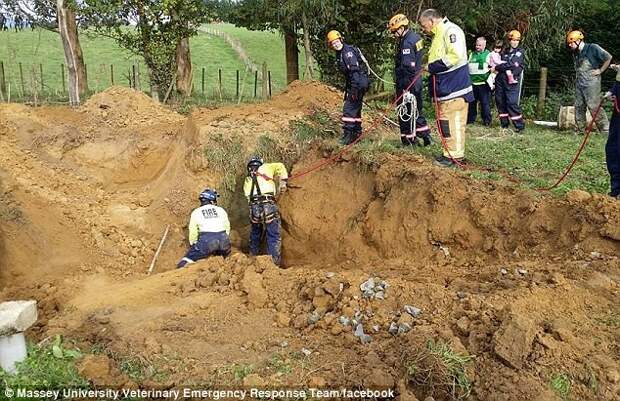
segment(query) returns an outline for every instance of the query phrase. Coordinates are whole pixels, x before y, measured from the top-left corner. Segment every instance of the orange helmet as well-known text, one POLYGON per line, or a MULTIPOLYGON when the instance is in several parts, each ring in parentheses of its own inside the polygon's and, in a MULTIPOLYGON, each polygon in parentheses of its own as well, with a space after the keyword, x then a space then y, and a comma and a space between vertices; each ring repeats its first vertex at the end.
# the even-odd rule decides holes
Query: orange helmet
POLYGON ((511 30, 507 35, 508 39, 511 40, 521 40, 521 33, 517 30, 511 30))
POLYGON ((574 43, 578 41, 582 41, 584 38, 584 36, 582 32, 578 30, 573 30, 567 34, 566 40, 567 44, 569 44, 574 43))
POLYGON ((387 25, 388 30, 393 33, 397 31, 400 27, 407 26, 409 25, 409 21, 407 17, 403 14, 395 14, 389 21, 387 25))
POLYGON ((342 36, 339 31, 333 30, 332 30, 327 33, 327 42, 330 43, 338 39, 342 40, 343 37, 342 36))

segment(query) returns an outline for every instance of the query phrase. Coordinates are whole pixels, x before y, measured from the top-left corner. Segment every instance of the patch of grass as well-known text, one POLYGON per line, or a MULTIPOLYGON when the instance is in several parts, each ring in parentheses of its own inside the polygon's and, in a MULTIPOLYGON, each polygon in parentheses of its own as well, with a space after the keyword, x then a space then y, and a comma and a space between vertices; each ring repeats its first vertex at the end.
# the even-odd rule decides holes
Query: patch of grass
POLYGON ((10 374, 0 369, 0 380, 6 388, 56 388, 71 387, 88 388, 88 381, 84 378, 80 376, 75 366, 75 362, 83 356, 77 348, 63 344, 61 336, 57 336, 53 342, 45 345, 28 345, 28 357, 22 362, 17 364, 17 370, 15 374, 10 374))
POLYGON ((616 328, 620 327, 620 314, 610 311, 605 316, 599 317, 594 318, 595 321, 599 323, 612 328, 616 328))
MULTIPOLYGON (((472 137, 467 143, 467 158, 475 165, 490 169, 492 173, 503 172, 519 180, 525 186, 531 188, 549 187, 561 175, 574 156, 583 138, 567 132, 556 131, 535 127, 530 124, 523 135, 501 135, 500 129, 492 128, 498 136, 481 138, 472 137)), ((605 136, 592 134, 583 152, 580 159, 565 180, 553 192, 562 194, 574 189, 580 189, 592 192, 606 193, 608 188, 608 175, 606 171, 604 150, 605 136)))
POLYGON ((242 381, 242 380, 253 372, 253 365, 239 364, 235 364, 230 368, 236 381, 242 381))
POLYGON ((228 136, 218 133, 210 137, 204 149, 204 155, 209 166, 217 171, 223 173, 222 181, 218 189, 222 195, 222 201, 225 205, 231 194, 235 191, 238 177, 244 164, 244 153, 241 139, 233 136, 228 136))
POLYGON ((266 162, 279 161, 290 167, 290 165, 296 161, 299 156, 299 152, 288 144, 282 144, 268 134, 268 133, 262 134, 264 135, 259 136, 254 154, 256 154, 263 158, 266 162))
MULTIPOLYGON (((65 63, 59 34, 41 29, 16 31, 10 30, 0 32, 0 59, 4 62, 7 85, 10 83, 12 100, 29 98, 34 84, 45 99, 64 101, 67 96, 63 91, 61 65, 65 63), (22 89, 19 67, 21 62, 24 86, 22 89), (41 90, 41 68, 43 72, 41 90)), ((240 70, 240 82, 245 90, 245 98, 249 98, 249 91, 251 86, 253 97, 253 74, 244 74, 245 66, 231 47, 220 37, 200 33, 190 39, 190 45, 193 68, 194 102, 203 102, 210 98, 220 101, 236 98, 236 71, 240 70), (219 69, 222 76, 222 92, 219 91, 219 69), (205 71, 204 92, 202 82, 202 74, 203 66, 205 71)), ((115 85, 128 86, 133 64, 137 67, 139 75, 140 90, 149 91, 148 71, 142 57, 134 54, 118 46, 114 40, 96 35, 91 31, 80 31, 80 41, 87 70, 88 85, 91 92, 101 91, 112 85, 110 65, 113 65, 115 85)), ((284 65, 284 56, 279 64, 284 65)), ((65 65, 65 81, 67 76, 65 65)))
POLYGON ((276 354, 278 353, 272 355, 268 362, 268 366, 272 369, 276 371, 277 374, 281 376, 284 375, 288 375, 292 373, 293 369, 290 363, 290 361, 280 354, 276 354))
POLYGON ((296 142, 303 144, 309 143, 316 139, 329 139, 339 136, 340 128, 325 110, 314 110, 310 115, 298 120, 292 121, 290 125, 293 132, 293 137, 296 142))
POLYGON ((570 396, 571 387, 572 381, 568 374, 564 373, 557 373, 551 378, 550 383, 551 387, 554 391, 561 399, 565 401, 569 400, 570 396))
MULTIPOLYGON (((253 62, 260 66, 264 63, 267 63, 268 68, 271 72, 272 80, 272 87, 275 92, 286 88, 286 67, 284 54, 284 40, 281 34, 276 31, 252 31, 242 27, 237 27, 231 24, 205 24, 204 28, 217 30, 225 32, 239 41, 249 57, 253 62)), ((303 47, 300 47, 299 60, 299 64, 300 78, 303 72, 305 64, 304 51, 303 47)))
POLYGON ((460 400, 468 398, 472 390, 472 384, 466 372, 466 365, 472 361, 473 357, 455 352, 448 343, 429 339, 426 343, 425 349, 416 356, 413 360, 409 360, 405 365, 405 369, 410 380, 417 384, 429 387, 432 392, 438 391, 455 400, 460 400))

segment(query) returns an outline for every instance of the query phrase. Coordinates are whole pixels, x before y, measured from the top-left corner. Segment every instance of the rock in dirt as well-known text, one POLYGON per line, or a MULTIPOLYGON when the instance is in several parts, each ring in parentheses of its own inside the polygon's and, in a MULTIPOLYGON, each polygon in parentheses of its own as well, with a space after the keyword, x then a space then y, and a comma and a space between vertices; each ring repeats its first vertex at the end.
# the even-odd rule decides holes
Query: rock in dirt
POLYGON ((261 275, 251 270, 246 270, 242 282, 242 287, 247 294, 249 304, 258 308, 264 307, 268 299, 268 294, 263 285, 263 281, 261 275))
POLYGON ((407 380, 403 379, 399 381, 398 386, 399 397, 398 400, 401 401, 419 401, 418 399, 413 392, 409 391, 408 387, 407 386, 407 380))
POLYGON ((575 202, 584 202, 589 201, 592 197, 593 196, 589 193, 581 190, 572 190, 566 194, 566 198, 568 201, 575 202))
POLYGON ((613 384, 620 382, 620 374, 617 370, 613 369, 612 369, 608 371, 607 370, 606 376, 607 380, 611 383, 615 383, 613 384))
POLYGON ((252 388, 257 388, 264 387, 266 384, 265 380, 257 374, 250 374, 243 379, 243 384, 245 387, 252 388))
POLYGON ((410 315, 415 318, 419 317, 421 315, 422 311, 421 309, 410 305, 405 305, 404 308, 405 312, 406 312, 410 315))
POLYGON ((80 375, 90 380, 95 386, 109 386, 119 384, 118 378, 116 377, 115 370, 113 366, 113 361, 105 355, 86 355, 78 365, 78 371, 80 375))
POLYGON ((395 384, 393 377, 389 373, 382 369, 373 369, 366 377, 363 382, 366 387, 371 388, 385 389, 390 388, 394 388, 395 384))
POLYGON ((311 376, 308 382, 308 386, 311 388, 323 388, 327 386, 327 382, 324 377, 318 376, 311 376))
POLYGON ((536 334, 536 329, 533 321, 526 317, 521 315, 511 314, 504 321, 494 336, 494 349, 499 358, 509 366, 516 369, 521 369, 528 355, 530 354, 533 341, 536 334))
POLYGON ((363 344, 367 344, 371 342, 373 338, 369 335, 365 334, 363 328, 362 324, 358 324, 355 329, 354 334, 355 336, 359 338, 362 343, 363 344))

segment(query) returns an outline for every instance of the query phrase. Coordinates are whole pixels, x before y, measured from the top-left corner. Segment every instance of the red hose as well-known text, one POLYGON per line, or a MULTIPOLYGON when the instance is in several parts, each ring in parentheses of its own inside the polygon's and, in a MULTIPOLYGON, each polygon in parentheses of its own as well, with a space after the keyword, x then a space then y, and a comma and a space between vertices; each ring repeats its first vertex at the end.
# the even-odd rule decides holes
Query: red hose
POLYGON ((557 187, 566 177, 570 172, 576 163, 580 156, 588 140, 596 119, 603 105, 604 99, 602 99, 595 111, 590 122, 586 128, 584 138, 577 152, 572 161, 568 166, 564 172, 556 182, 552 186, 545 188, 537 188, 538 191, 549 191, 557 187))

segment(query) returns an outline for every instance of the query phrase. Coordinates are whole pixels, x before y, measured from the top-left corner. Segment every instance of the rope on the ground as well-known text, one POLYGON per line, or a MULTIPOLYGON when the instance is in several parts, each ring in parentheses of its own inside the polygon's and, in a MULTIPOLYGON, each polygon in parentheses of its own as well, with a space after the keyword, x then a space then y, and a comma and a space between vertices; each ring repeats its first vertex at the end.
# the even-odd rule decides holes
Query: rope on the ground
POLYGON ((557 187, 567 176, 575 165, 579 158, 589 138, 597 117, 599 113, 602 108, 603 103, 605 99, 602 99, 596 109, 592 117, 592 119, 586 128, 584 138, 577 152, 572 161, 568 166, 563 173, 554 184, 549 187, 543 188, 537 188, 537 191, 549 191, 557 187))
POLYGON ((420 70, 414 77, 406 89, 389 104, 380 116, 376 118, 368 129, 362 131, 362 132, 355 140, 333 155, 320 161, 314 165, 296 174, 289 176, 288 181, 293 180, 308 174, 324 166, 334 162, 342 155, 349 151, 352 147, 360 141, 378 126, 383 121, 383 117, 387 116, 390 110, 400 101, 403 96, 421 76, 424 71, 420 70))

